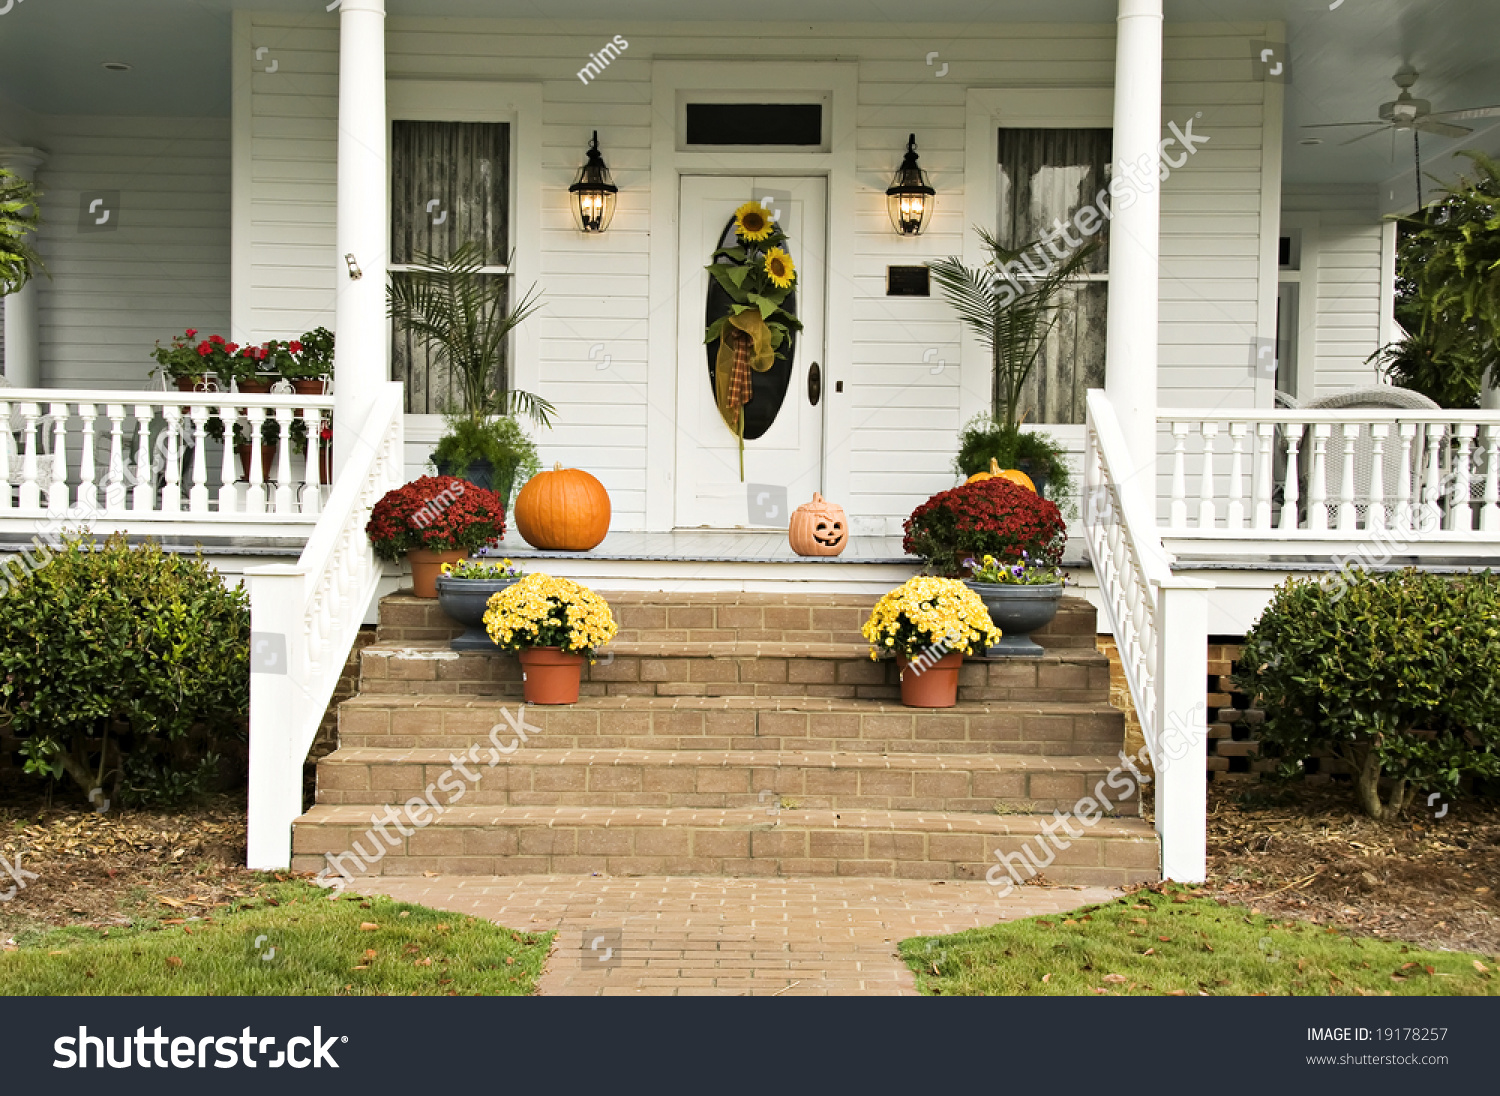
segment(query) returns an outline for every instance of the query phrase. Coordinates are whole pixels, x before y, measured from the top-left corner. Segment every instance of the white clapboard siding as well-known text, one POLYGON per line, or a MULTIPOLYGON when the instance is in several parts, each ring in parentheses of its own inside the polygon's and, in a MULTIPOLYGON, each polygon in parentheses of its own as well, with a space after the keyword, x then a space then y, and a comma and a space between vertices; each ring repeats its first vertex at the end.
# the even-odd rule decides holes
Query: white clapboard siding
POLYGON ((227 332, 229 323, 230 199, 228 119, 43 116, 36 122, 48 159, 37 174, 48 204, 38 243, 50 276, 36 279, 39 309, 41 381, 44 386, 89 389, 130 389, 144 386, 155 363, 148 356, 154 345, 189 327, 227 332), (82 195, 95 191, 119 191, 121 208, 112 213, 117 230, 85 233, 79 229, 82 195))
MULTIPOLYGON (((757 54, 779 60, 858 62, 858 102, 854 104, 856 193, 829 195, 853 214, 853 237, 830 248, 829 293, 844 300, 853 319, 849 376, 826 375, 825 398, 845 399, 850 414, 848 512, 888 529, 924 498, 954 482, 950 466, 960 425, 959 325, 942 299, 886 298, 884 269, 963 253, 966 224, 963 208, 967 89, 972 86, 1108 87, 1114 78, 1114 24, 1051 26, 981 23, 970 25, 645 24, 623 18, 607 23, 389 18, 386 65, 391 78, 538 81, 542 90, 540 148, 521 151, 539 158, 543 179, 541 268, 516 271, 521 285, 541 284, 547 302, 536 320, 541 393, 560 407, 559 424, 538 437, 543 457, 589 468, 610 488, 619 530, 644 527, 648 411, 675 409, 675 392, 647 392, 648 362, 677 350, 648 344, 651 144, 653 117, 674 104, 652 102, 652 58, 716 57, 732 53, 735 33, 754 33, 757 54), (585 240, 572 230, 564 194, 595 128, 621 193, 614 223, 602 238, 585 240), (898 239, 890 229, 883 192, 913 131, 939 197, 930 228, 919 241, 898 239), (575 76, 590 54, 617 33, 631 45, 587 86, 575 76), (942 77, 924 59, 933 50, 949 68, 942 77)), ((1253 80, 1249 42, 1267 36, 1264 24, 1167 26, 1164 117, 1213 139, 1167 182, 1163 203, 1162 401, 1188 406, 1252 401, 1247 349, 1256 333, 1261 242, 1275 227, 1261 224, 1264 85, 1253 80)), ((337 66, 337 17, 256 12, 249 18, 254 47, 269 46, 279 71, 253 74, 250 102, 250 284, 240 325, 259 338, 331 323, 333 305, 337 66)))

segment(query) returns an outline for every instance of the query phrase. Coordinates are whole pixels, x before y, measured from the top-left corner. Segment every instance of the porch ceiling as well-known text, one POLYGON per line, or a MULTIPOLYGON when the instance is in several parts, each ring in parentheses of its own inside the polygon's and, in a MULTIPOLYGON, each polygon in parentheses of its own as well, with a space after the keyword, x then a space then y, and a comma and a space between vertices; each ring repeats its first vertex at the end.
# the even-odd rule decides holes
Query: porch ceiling
MULTIPOLYGON (((1166 0, 1168 21, 1202 23, 1286 20, 1293 74, 1286 95, 1285 179, 1288 184, 1386 184, 1411 171, 1411 140, 1379 137, 1345 148, 1334 138, 1317 147, 1301 146, 1302 124, 1367 119, 1396 92, 1390 77, 1405 64, 1422 73, 1414 94, 1432 101, 1436 110, 1500 104, 1500 73, 1495 43, 1500 40, 1500 5, 1491 0, 1354 0, 1330 9, 1329 0, 1166 0)), ((14 0, 0 20, 0 96, 40 114, 224 116, 229 112, 230 13, 235 8, 321 14, 321 0, 81 0, 14 0), (130 73, 105 72, 100 65, 114 59, 132 64, 130 73)), ((473 0, 387 0, 391 16, 491 17, 544 22, 563 30, 575 22, 745 21, 745 5, 727 0, 631 0, 626 15, 617 0, 549 0, 548 4, 473 0)), ((1088 23, 1113 22, 1116 0, 925 0, 922 23, 938 27, 1004 22, 1088 23)), ((909 23, 911 6, 881 0, 756 0, 754 22, 777 30, 806 21, 810 11, 819 23, 909 23)), ((1500 148, 1499 123, 1458 141, 1424 137, 1424 159, 1433 160, 1458 147, 1500 148)))

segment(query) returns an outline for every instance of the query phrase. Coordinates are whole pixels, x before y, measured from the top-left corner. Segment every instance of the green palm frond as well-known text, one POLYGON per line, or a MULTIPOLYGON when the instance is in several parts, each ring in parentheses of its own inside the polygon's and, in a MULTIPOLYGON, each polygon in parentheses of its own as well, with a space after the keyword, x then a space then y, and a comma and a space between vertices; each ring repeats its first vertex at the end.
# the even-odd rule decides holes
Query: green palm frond
POLYGON ((541 307, 541 296, 535 285, 509 308, 507 279, 483 273, 485 255, 477 245, 468 241, 445 260, 428 254, 419 255, 412 271, 392 275, 388 290, 388 315, 428 348, 437 362, 446 366, 459 380, 465 412, 476 419, 517 410, 547 427, 556 407, 535 394, 510 388, 500 373, 509 334, 541 307))

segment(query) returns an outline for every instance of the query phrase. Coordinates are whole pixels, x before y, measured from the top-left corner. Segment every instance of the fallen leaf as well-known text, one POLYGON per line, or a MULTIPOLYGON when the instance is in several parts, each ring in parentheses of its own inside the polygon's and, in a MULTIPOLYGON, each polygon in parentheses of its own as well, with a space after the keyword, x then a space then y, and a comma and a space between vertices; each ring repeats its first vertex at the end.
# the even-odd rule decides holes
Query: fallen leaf
POLYGON ((364 953, 364 958, 367 960, 374 960, 377 956, 377 952, 373 949, 367 949, 364 953))
POLYGON ((405 918, 410 916, 409 911, 402 911, 397 915, 401 918, 405 918))
POLYGON ((415 961, 413 965, 417 966, 430 967, 433 961, 429 956, 415 961))
POLYGON ((1187 991, 1183 989, 1178 989, 1176 990, 1167 991, 1167 995, 1176 996, 1187 996, 1187 991))
POLYGON ((1472 961, 1473 966, 1479 973, 1488 973, 1489 969, 1484 963, 1476 959, 1472 961))
POLYGON ((505 961, 507 965, 513 965, 515 962, 515 958, 507 956, 505 961))
POLYGON ((161 904, 167 905, 176 908, 182 908, 187 904, 182 901, 168 897, 160 897, 159 900, 161 904))
POLYGON ((362 922, 359 926, 359 931, 377 931, 379 928, 379 924, 372 922, 362 922))
POLYGON ((1159 936, 1158 939, 1159 942, 1170 942, 1171 938, 1166 936, 1159 936))
POLYGON ((1048 973, 1043 976, 1041 980, 1043 984, 1049 983, 1052 976, 1052 973, 1048 973))
POLYGON ((180 957, 170 956, 165 960, 168 965, 174 968, 179 968, 183 965, 183 961, 180 957))
POLYGON ((1123 983, 1128 980, 1125 976, 1118 974, 1107 974, 1103 976, 1103 981, 1111 983, 1123 983))
POLYGON ((1141 954, 1147 956, 1151 956, 1156 954, 1155 949, 1153 948, 1149 948, 1141 954))
POLYGON ((1132 923, 1144 925, 1149 923, 1148 919, 1142 918, 1131 918, 1130 920, 1132 923))
POLYGON ((423 873, 424 877, 433 878, 431 877, 436 877, 439 873, 431 871, 424 871, 423 873))
POLYGON ((351 969, 356 971, 369 969, 369 964, 361 964, 353 967, 351 969))

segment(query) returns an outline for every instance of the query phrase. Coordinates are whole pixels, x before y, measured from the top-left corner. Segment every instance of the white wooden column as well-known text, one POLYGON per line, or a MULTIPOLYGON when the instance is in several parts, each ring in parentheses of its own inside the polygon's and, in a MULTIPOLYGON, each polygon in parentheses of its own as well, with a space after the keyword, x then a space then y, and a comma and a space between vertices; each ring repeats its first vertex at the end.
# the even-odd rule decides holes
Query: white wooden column
MULTIPOLYGON (((19 291, 6 296, 3 301, 4 319, 5 377, 17 388, 40 388, 38 281, 34 278, 19 291)), ((36 170, 45 162, 46 154, 35 148, 0 149, 0 163, 28 182, 34 182, 36 170)))
POLYGON ((340 13, 339 108, 337 181, 336 338, 334 433, 335 476, 353 456, 360 428, 382 383, 388 381, 385 290, 389 226, 387 210, 387 134, 384 0, 341 0, 340 13), (355 278, 350 262, 361 276, 355 278))
POLYGON ((1155 473, 1158 352, 1159 236, 1160 208, 1158 172, 1161 125, 1163 0, 1119 0, 1114 103, 1114 191, 1128 185, 1136 201, 1111 198, 1110 262, 1107 319, 1106 391, 1120 424, 1133 467, 1128 476, 1121 474, 1121 487, 1134 490, 1149 514, 1155 514, 1156 492, 1155 473))

